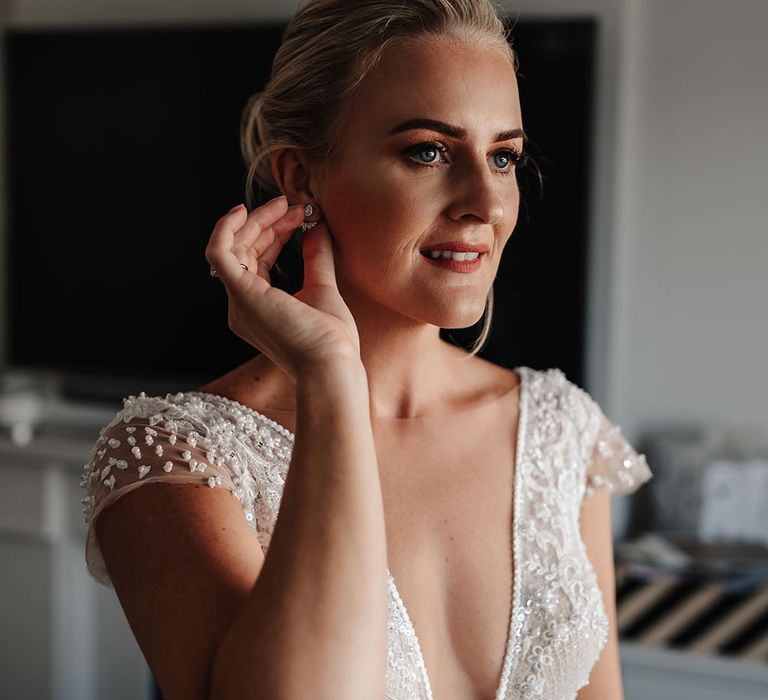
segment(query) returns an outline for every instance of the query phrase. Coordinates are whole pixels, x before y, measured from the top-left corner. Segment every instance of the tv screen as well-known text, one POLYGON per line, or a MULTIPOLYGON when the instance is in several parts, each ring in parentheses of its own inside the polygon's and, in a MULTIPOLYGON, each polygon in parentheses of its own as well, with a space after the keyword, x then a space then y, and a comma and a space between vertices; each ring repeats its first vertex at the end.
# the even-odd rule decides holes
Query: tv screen
MULTIPOLYGON (((244 198, 245 170, 239 148, 239 116, 249 96, 264 88, 285 24, 242 24, 235 26, 160 28, 8 30, 5 36, 7 193, 5 298, 7 326, 4 340, 8 367, 60 373, 70 391, 111 399, 142 389, 179 390, 205 382, 250 359, 257 351, 228 329, 226 292, 210 275, 204 250, 217 218, 244 198)), ((496 287, 493 336, 483 355, 503 365, 560 366, 578 382, 582 359, 593 43, 594 27, 591 20, 517 22, 512 38, 521 58, 520 88, 524 122, 546 177, 541 205, 534 190, 505 252, 496 287)), ((480 331, 473 329, 441 331, 467 347, 480 331)))

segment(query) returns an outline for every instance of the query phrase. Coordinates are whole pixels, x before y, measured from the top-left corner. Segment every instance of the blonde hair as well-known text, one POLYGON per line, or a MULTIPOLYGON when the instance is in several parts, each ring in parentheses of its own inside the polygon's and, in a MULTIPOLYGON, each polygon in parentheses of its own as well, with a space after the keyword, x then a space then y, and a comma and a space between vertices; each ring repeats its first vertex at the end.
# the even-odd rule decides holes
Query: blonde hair
MULTIPOLYGON (((272 196, 281 193, 272 173, 271 154, 276 148, 291 147, 300 149, 308 161, 318 164, 323 178, 341 152, 343 115, 352 102, 357 87, 376 66, 387 48, 394 42, 415 37, 445 37, 497 48, 507 55, 516 73, 518 68, 517 57, 510 43, 508 32, 491 0, 311 0, 296 13, 287 26, 273 61, 270 77, 264 89, 250 97, 242 113, 240 129, 240 147, 247 168, 245 195, 249 210, 266 194, 272 196), (254 199, 254 183, 261 193, 254 199)), ((486 301, 483 330, 468 353, 472 357, 481 350, 490 334, 493 304, 493 285, 486 301)))

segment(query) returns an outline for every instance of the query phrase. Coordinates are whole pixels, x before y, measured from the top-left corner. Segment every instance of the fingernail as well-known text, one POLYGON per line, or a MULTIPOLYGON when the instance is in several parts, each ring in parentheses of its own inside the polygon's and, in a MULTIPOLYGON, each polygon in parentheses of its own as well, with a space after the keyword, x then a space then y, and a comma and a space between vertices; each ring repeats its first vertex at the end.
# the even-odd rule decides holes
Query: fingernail
POLYGON ((267 203, 275 202, 282 199, 283 200, 287 200, 287 196, 285 195, 281 195, 269 200, 269 202, 267 203))
POLYGON ((229 213, 233 213, 237 210, 245 206, 243 203, 241 203, 237 205, 230 210, 229 213))

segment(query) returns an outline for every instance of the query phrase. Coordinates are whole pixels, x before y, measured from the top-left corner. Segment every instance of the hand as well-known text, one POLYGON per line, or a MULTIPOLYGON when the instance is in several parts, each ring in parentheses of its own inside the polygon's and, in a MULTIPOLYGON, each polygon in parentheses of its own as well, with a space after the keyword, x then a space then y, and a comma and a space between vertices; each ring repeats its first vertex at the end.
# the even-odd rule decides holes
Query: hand
POLYGON ((360 361, 360 342, 353 316, 338 291, 335 275, 332 237, 325 222, 320 222, 306 233, 302 248, 304 263, 304 287, 293 296, 271 285, 270 270, 280 251, 304 218, 303 205, 288 206, 286 197, 278 197, 248 213, 244 206, 236 207, 218 220, 205 250, 205 257, 223 282, 229 299, 228 324, 233 332, 269 357, 296 381, 299 374, 316 366, 339 361, 360 361), (241 261, 249 267, 248 271, 241 266, 241 261))

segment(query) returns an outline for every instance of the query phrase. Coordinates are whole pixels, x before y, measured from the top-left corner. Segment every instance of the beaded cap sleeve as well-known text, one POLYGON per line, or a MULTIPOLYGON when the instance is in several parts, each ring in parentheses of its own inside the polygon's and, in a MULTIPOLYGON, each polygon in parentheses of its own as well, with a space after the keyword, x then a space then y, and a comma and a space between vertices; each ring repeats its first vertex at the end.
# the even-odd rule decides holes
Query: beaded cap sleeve
POLYGON ((584 432, 585 438, 583 445, 588 462, 585 474, 584 493, 585 500, 601 488, 607 489, 612 496, 632 493, 653 477, 644 454, 638 453, 623 435, 619 426, 606 417, 597 402, 584 390, 576 385, 572 386, 584 404, 588 423, 584 432))
POLYGON ((282 427, 261 416, 232 400, 201 392, 185 392, 150 397, 143 393, 123 399, 123 407, 109 424, 102 428, 85 464, 80 484, 87 493, 81 501, 87 526, 85 557, 88 570, 95 579, 108 587, 112 587, 94 530, 94 523, 102 511, 121 497, 144 484, 162 482, 199 484, 229 490, 242 507, 244 517, 265 551, 268 547, 272 528, 266 525, 274 522, 288 464, 287 438, 282 427))

